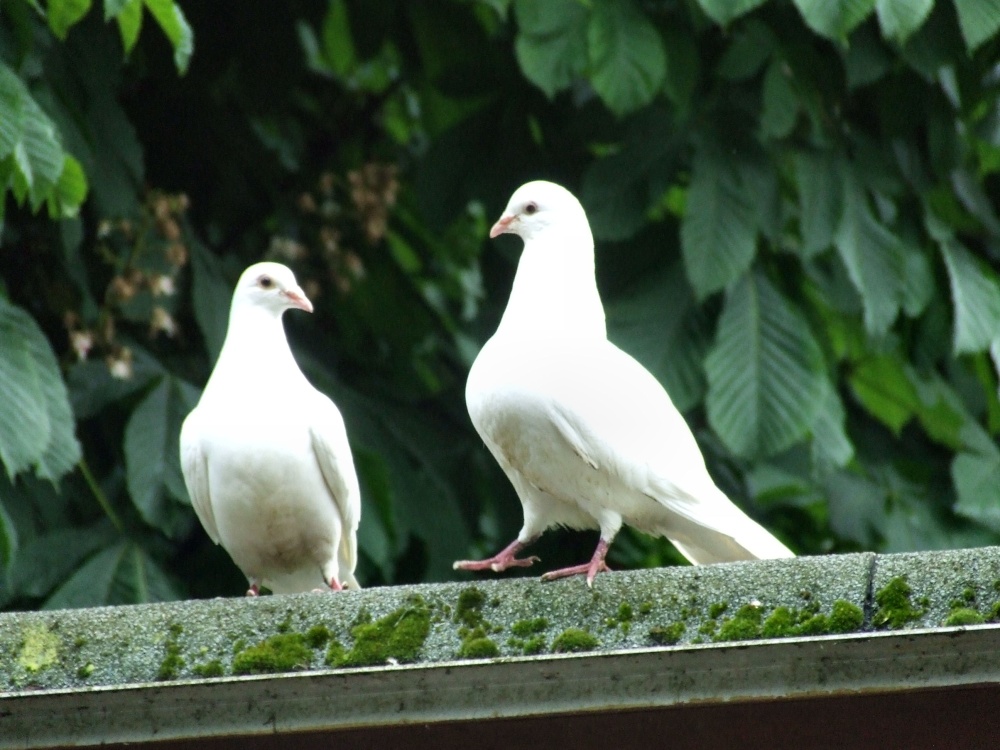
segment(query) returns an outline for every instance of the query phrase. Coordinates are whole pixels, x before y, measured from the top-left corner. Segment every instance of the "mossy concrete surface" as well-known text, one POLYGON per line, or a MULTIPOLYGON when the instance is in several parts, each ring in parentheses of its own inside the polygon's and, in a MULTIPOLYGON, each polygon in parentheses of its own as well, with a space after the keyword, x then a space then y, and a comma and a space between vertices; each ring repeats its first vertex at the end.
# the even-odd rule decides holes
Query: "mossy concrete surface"
POLYGON ((859 554, 601 574, 591 590, 580 577, 545 584, 536 579, 483 579, 337 593, 189 601, 153 605, 0 614, 0 747, 39 747, 278 732, 331 731, 336 728, 551 714, 881 692, 919 688, 1000 684, 994 657, 1000 644, 1000 580, 1000 547, 957 551, 894 555, 859 554))
POLYGON ((0 615, 0 696, 42 689, 88 687, 282 672, 454 661, 469 658, 498 658, 744 641, 777 636, 822 636, 827 634, 974 624, 1000 620, 1000 547, 892 555, 858 554, 619 572, 599 575, 592 590, 579 577, 544 584, 537 579, 477 579, 454 583, 366 589, 358 592, 202 600, 146 605, 0 615))
POLYGON ((837 600, 864 607, 874 555, 868 554, 617 572, 600 575, 590 590, 581 577, 543 584, 537 579, 479 579, 456 583, 366 589, 358 592, 202 600, 146 605, 0 615, 0 652, 15 657, 0 661, 0 690, 9 692, 201 678, 205 675, 253 674, 418 662, 427 663, 488 656, 513 657, 572 651, 626 649, 661 645, 663 629, 678 633, 677 644, 712 643, 742 609, 758 609, 764 619, 778 606, 809 613, 829 613, 837 600))

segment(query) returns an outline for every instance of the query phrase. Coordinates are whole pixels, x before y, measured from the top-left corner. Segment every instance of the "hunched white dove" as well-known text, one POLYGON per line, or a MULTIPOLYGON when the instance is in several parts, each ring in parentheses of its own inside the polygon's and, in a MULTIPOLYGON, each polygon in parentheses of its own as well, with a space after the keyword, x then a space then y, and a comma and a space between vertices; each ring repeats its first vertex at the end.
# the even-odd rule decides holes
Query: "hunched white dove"
POLYGON ((343 420, 335 404, 310 384, 295 362, 282 325, 282 314, 290 307, 312 312, 312 305, 296 282, 293 272, 281 264, 265 262, 249 266, 240 277, 233 295, 226 338, 213 371, 196 408, 185 418, 180 437, 182 470, 194 509, 211 540, 222 545, 249 580, 248 596, 257 595, 262 584, 277 594, 359 587, 354 575, 357 559, 357 533, 361 511, 359 486, 343 420))
POLYGON ((507 568, 530 566, 538 557, 516 558, 519 552, 552 526, 600 530, 600 540, 590 562, 544 574, 545 580, 585 573, 590 586, 599 571, 607 570, 605 553, 624 522, 651 535, 666 536, 692 564, 795 556, 789 549, 732 503, 712 481, 692 432, 660 383, 629 355, 607 340, 604 311, 595 280, 593 239, 583 207, 569 191, 551 182, 535 181, 519 187, 489 234, 493 239, 504 232, 520 235, 524 244, 509 300, 498 329, 477 356, 467 380, 466 399, 473 425, 514 486, 524 509, 524 524, 516 540, 489 560, 455 562, 455 569, 501 571, 507 568))

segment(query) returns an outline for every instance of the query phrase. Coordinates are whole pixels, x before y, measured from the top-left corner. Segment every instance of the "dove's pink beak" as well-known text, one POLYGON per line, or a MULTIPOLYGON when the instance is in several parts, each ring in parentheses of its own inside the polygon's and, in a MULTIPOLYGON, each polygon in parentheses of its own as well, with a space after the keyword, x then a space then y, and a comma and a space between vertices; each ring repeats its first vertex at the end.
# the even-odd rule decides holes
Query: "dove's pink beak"
POLYGON ((510 231, 509 227, 516 217, 515 215, 505 214, 494 224, 490 231, 490 238, 495 238, 501 234, 510 231))
POLYGON ((313 311, 313 306, 311 302, 300 288, 295 288, 284 291, 284 294, 293 307, 312 313, 313 311))

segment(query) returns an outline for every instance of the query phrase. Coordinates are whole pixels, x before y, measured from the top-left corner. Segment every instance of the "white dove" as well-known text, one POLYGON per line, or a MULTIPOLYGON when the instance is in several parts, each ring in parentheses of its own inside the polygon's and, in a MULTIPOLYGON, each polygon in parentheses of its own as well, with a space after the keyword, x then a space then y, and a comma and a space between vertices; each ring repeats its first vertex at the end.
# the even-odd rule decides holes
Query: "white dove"
POLYGON ((595 278, 593 240, 584 210, 575 197, 559 185, 538 180, 519 187, 489 234, 517 233, 525 241, 509 301, 497 331, 477 356, 467 380, 466 399, 473 425, 514 486, 524 509, 524 524, 516 540, 491 559, 455 562, 455 569, 501 571, 511 566, 527 567, 539 558, 515 556, 551 526, 600 530, 600 541, 589 563, 544 574, 545 580, 585 573, 590 586, 598 572, 606 570, 605 553, 624 522, 651 535, 666 536, 692 564, 794 556, 790 550, 733 504, 712 480, 691 431, 659 382, 630 356, 607 340, 604 313, 595 278))
POLYGON ((196 408, 187 416, 181 430, 180 447, 183 475, 196 513, 211 539, 224 547, 249 580, 248 596, 257 595, 262 584, 278 594, 323 589, 359 588, 354 573, 357 561, 357 533, 361 511, 359 486, 342 416, 333 402, 310 384, 295 362, 282 325, 282 314, 291 307, 311 312, 313 307, 286 266, 265 261, 248 267, 240 277, 233 296, 227 334, 217 362, 196 408))

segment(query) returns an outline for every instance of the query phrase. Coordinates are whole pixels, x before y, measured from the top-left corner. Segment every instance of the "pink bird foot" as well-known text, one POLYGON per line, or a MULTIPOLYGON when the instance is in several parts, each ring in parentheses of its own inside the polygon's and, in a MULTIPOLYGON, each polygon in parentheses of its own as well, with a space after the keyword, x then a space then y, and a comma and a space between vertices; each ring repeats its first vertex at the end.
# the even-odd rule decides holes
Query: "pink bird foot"
POLYGON ((548 572, 541 576, 543 581, 550 581, 582 574, 586 574, 588 587, 592 587, 594 579, 599 572, 612 572, 605 562, 605 558, 610 544, 601 538, 598 544, 594 554, 588 563, 548 572))
POLYGON ((453 563, 453 569, 474 571, 485 570, 491 570, 495 572, 500 572, 512 567, 528 567, 541 559, 536 556, 518 559, 515 555, 533 541, 525 543, 516 540, 491 558, 477 561, 457 561, 453 563))
POLYGON ((335 577, 331 577, 328 583, 330 590, 337 592, 342 591, 343 587, 339 581, 335 577))
POLYGON ((246 593, 246 597, 255 597, 259 596, 260 590, 260 581, 251 581, 250 586, 246 593))

